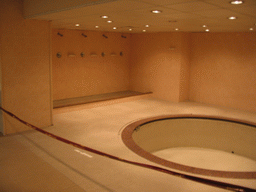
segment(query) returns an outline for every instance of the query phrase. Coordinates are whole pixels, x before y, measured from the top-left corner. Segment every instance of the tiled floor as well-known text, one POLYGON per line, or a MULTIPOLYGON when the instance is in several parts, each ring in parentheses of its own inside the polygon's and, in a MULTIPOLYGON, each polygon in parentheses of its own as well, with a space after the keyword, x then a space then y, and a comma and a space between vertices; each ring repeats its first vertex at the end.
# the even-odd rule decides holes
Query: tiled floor
MULTIPOLYGON (((119 191, 123 192, 138 191, 183 191, 228 191, 163 173, 113 160, 82 150, 53 139, 36 131, 32 130, 21 134, 17 134, 0 137, 0 191, 14 192, 19 191, 69 191, 87 191, 91 192, 98 191, 119 191)), ((200 114, 219 115, 227 117, 237 118, 249 121, 256 122, 256 113, 247 112, 189 102, 179 103, 175 103, 147 98, 143 98, 136 100, 122 100, 123 102, 104 103, 92 105, 82 105, 65 108, 54 109, 54 126, 46 128, 45 130, 78 143, 110 154, 116 156, 130 160, 159 166, 135 154, 124 145, 121 138, 121 131, 130 123, 140 119, 157 115, 172 114, 200 114)), ((251 187, 256 189, 256 180, 236 179, 209 178, 251 187)))

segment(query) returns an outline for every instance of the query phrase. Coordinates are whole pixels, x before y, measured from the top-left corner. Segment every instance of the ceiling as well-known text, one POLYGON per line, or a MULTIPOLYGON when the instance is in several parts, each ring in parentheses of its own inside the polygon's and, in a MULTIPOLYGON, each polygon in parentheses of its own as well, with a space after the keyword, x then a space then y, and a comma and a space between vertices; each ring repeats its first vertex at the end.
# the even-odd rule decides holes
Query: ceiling
POLYGON ((53 28, 58 28, 88 30, 113 31, 120 32, 134 33, 149 32, 185 31, 186 32, 203 32, 207 29, 211 32, 237 32, 256 31, 256 0, 244 0, 244 3, 240 5, 234 5, 230 4, 230 0, 117 0, 111 1, 104 1, 104 3, 89 5, 72 9, 51 13, 34 16, 35 19, 51 20, 53 28), (156 14, 152 13, 151 10, 161 10, 163 13, 156 14), (227 18, 233 16, 238 18, 232 21, 227 18), (100 18, 103 15, 108 15, 107 19, 100 18), (114 21, 111 23, 107 23, 108 20, 114 21), (80 26, 75 26, 75 24, 80 24, 80 26), (145 26, 149 24, 149 28, 145 26), (112 28, 116 26, 116 30, 112 28), (203 27, 204 24, 208 27, 203 27), (97 28, 94 26, 100 26, 97 28))

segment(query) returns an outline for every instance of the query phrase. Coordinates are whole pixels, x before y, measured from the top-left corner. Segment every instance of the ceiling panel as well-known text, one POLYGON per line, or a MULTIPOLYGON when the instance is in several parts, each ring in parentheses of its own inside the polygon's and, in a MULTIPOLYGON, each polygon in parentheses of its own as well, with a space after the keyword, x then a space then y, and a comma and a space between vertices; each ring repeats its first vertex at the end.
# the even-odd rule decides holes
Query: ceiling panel
POLYGON ((52 24, 53 28, 81 29, 82 30, 100 30, 125 32, 131 32, 135 33, 140 32, 145 29, 149 32, 172 31, 179 27, 179 31, 202 32, 206 31, 201 25, 207 25, 211 31, 249 31, 249 28, 254 27, 256 32, 256 0, 246 0, 244 5, 231 5, 229 0, 117 0, 119 1, 110 2, 89 6, 44 15, 33 17, 36 19, 52 20, 52 24), (107 23, 107 19, 100 18, 101 15, 109 15, 108 19, 114 21, 111 24, 107 23), (159 14, 152 14, 151 11, 156 9, 160 10, 163 12, 159 14), (228 20, 228 16, 237 16, 238 20, 228 20), (80 27, 75 27, 75 23, 80 23, 80 27), (147 23, 151 27, 144 28, 147 23), (128 31, 130 27, 133 31, 128 31), (114 25, 117 29, 113 30, 114 25), (95 28, 96 24, 99 28, 95 28))
MULTIPOLYGON (((256 5, 251 5, 249 6, 237 7, 233 7, 229 10, 231 10, 235 12, 250 16, 254 17, 255 19, 256 17, 256 5)), ((256 3, 256 0, 255 1, 256 3)))
POLYGON ((254 0, 244 0, 244 4, 238 5, 234 5, 230 4, 231 0, 203 0, 204 2, 214 5, 224 8, 240 7, 242 7, 250 5, 256 5, 256 1, 254 0))
POLYGON ((171 5, 167 5, 168 8, 171 8, 179 11, 188 12, 196 12, 194 11, 208 10, 216 9, 220 8, 214 5, 209 4, 202 2, 198 1, 196 2, 191 2, 179 4, 171 5))
MULTIPOLYGON (((225 9, 217 9, 213 10, 209 10, 197 11, 196 14, 199 15, 200 15, 206 18, 210 18, 221 19, 226 20, 228 17, 232 16, 236 16, 240 15, 233 11, 225 9)), ((218 21, 221 22, 223 21, 218 21)))
POLYGON ((200 1, 198 0, 139 0, 137 1, 144 2, 156 5, 169 5, 178 4, 190 2, 200 1))

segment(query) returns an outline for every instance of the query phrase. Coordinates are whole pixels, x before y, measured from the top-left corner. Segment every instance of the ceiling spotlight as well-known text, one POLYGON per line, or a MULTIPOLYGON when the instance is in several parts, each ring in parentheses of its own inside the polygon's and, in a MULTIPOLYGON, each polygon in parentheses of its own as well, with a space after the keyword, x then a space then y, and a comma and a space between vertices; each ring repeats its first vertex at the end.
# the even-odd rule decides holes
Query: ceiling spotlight
POLYGON ((145 25, 145 27, 149 27, 149 25, 145 25))
POLYGON ((243 4, 244 2, 240 0, 234 0, 230 2, 230 4, 235 5, 243 4))
POLYGON ((255 29, 251 28, 248 30, 252 31, 255 29))
POLYGON ((99 28, 99 26, 95 26, 95 28, 99 28))
POLYGON ((76 27, 79 27, 81 25, 79 24, 75 24, 76 27))
POLYGON ((108 20, 107 23, 112 23, 114 21, 108 20))
POLYGON ((142 30, 142 32, 146 32, 146 30, 142 30))
POLYGON ((228 19, 233 20, 237 19, 237 17, 233 16, 229 17, 228 18, 228 19))
POLYGON ((131 27, 129 30, 130 31, 132 31, 131 27))
POLYGON ((207 29, 204 31, 208 32, 211 30, 207 29))
POLYGON ((114 30, 118 28, 117 27, 113 27, 114 30))
POLYGON ((175 31, 178 31, 180 29, 176 28, 175 27, 175 31))
POLYGON ((108 16, 104 15, 102 16, 100 17, 102 18, 108 18, 108 16))
POLYGON ((205 25, 201 26, 204 27, 208 27, 205 25))
POLYGON ((158 13, 162 13, 162 11, 160 10, 153 10, 150 12, 157 14, 158 13))

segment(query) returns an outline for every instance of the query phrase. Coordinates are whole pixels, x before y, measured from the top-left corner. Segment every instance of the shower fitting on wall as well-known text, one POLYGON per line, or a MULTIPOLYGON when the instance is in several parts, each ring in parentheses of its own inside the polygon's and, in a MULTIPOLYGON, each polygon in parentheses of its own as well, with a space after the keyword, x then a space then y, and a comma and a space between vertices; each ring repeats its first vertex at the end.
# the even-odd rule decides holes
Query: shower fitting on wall
POLYGON ((60 34, 59 32, 56 34, 60 36, 63 37, 63 34, 60 34))
POLYGON ((56 54, 57 58, 61 58, 62 54, 59 52, 56 54))

